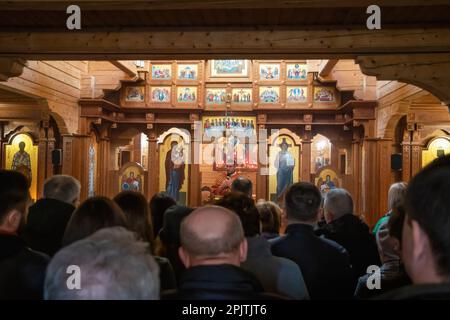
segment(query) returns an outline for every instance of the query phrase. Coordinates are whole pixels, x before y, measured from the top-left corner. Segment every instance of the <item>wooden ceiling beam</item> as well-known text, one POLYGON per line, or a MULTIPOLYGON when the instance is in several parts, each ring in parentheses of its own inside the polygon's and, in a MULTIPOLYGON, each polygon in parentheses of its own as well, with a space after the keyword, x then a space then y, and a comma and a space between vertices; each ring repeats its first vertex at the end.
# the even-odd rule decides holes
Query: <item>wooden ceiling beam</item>
POLYGON ((396 54, 450 52, 450 28, 384 29, 375 31, 348 28, 334 29, 306 29, 299 27, 297 29, 281 30, 228 30, 144 31, 134 30, 111 32, 94 31, 68 32, 37 31, 33 32, 0 32, 0 56, 17 56, 22 58, 60 60, 68 59, 93 60, 132 59, 140 58, 147 59, 192 59, 245 57, 254 59, 280 56, 284 58, 306 56, 310 57, 325 56, 332 58, 353 58, 359 55, 367 55, 387 53, 396 54))
MULTIPOLYGON (((292 0, 288 1, 282 0, 154 0, 150 1, 146 0, 132 0, 128 1, 118 0, 79 0, 75 1, 41 0, 32 1, 28 0, 18 0, 14 1, 6 0, 0 0, 0 7, 10 10, 65 10, 69 5, 76 4, 80 6, 83 10, 130 10, 130 8, 137 10, 169 10, 202 9, 208 10, 215 9, 227 9, 231 8, 242 9, 267 8, 315 8, 364 7, 374 4, 372 0, 292 0)), ((409 6, 424 6, 424 0, 377 0, 376 4, 380 6, 390 7, 409 6)), ((444 0, 426 0, 426 6, 448 5, 448 1, 444 0)))
POLYGON ((330 59, 328 60, 323 60, 321 64, 319 72, 319 76, 324 77, 328 76, 331 72, 337 63, 338 63, 339 59, 330 59))

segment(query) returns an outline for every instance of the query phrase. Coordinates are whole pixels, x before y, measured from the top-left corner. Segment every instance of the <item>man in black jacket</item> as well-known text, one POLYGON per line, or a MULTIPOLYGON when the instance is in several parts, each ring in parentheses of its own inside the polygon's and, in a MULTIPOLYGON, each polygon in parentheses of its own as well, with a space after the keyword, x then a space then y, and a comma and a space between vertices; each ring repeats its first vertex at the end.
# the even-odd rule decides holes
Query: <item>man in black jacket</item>
POLYGON ((246 259, 247 251, 247 244, 239 217, 231 211, 225 208, 214 206, 207 206, 195 210, 184 219, 181 225, 181 246, 179 250, 179 255, 186 268, 181 278, 178 292, 166 294, 164 299, 220 300, 253 299, 263 299, 268 297, 262 294, 262 286, 252 274, 240 268, 240 263, 246 259))
POLYGON ((316 236, 313 229, 318 217, 318 212, 321 200, 321 193, 312 183, 301 182, 292 185, 288 190, 285 196, 285 210, 284 214, 287 221, 286 235, 272 241, 272 251, 274 255, 290 259, 297 263, 301 270, 311 299, 344 299, 353 297, 354 283, 348 254, 342 246, 333 241, 316 236))
POLYGON ((80 183, 75 178, 65 175, 55 175, 48 179, 44 185, 43 199, 38 200, 35 204, 30 207, 24 234, 24 239, 31 248, 45 253, 51 257, 61 248, 62 244, 61 242, 68 222, 79 200, 80 192, 80 183))
POLYGON ((344 189, 337 188, 329 191, 325 197, 324 204, 324 213, 327 224, 322 227, 317 233, 324 235, 328 239, 332 240, 343 246, 349 254, 355 280, 355 288, 358 278, 366 274, 369 266, 374 265, 378 266, 381 264, 377 247, 375 240, 370 232, 369 228, 363 221, 353 214, 353 201, 351 195, 344 189))
POLYGON ((0 300, 5 299, 41 299, 43 292, 43 284, 45 275, 45 271, 49 258, 43 254, 33 251, 26 246, 24 241, 17 235, 23 226, 24 216, 28 208, 30 199, 28 189, 28 182, 26 177, 19 173, 14 171, 0 170, 0 282, 0 300))

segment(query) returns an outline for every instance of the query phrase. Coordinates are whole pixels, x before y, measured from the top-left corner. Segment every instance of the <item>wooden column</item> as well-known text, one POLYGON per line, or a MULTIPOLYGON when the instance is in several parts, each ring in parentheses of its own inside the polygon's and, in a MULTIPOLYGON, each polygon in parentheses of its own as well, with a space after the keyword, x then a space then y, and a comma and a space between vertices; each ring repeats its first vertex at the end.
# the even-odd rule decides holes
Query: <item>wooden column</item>
MULTIPOLYGON (((190 207, 196 207, 201 205, 201 178, 200 165, 198 160, 199 158, 199 154, 201 151, 201 136, 196 136, 195 124, 192 124, 193 130, 191 130, 190 156, 189 161, 185 164, 189 166, 188 171, 189 174, 188 179, 189 183, 188 192, 188 200, 187 202, 190 207)), ((201 128, 197 128, 197 130, 201 130, 201 128)))
POLYGON ((311 142, 311 137, 309 134, 304 136, 302 140, 301 152, 300 153, 301 160, 300 177, 300 181, 311 182, 311 146, 312 140, 311 142))
POLYGON ((359 135, 355 131, 351 147, 351 161, 352 179, 353 183, 352 188, 352 194, 354 201, 355 213, 359 215, 362 213, 361 188, 361 165, 362 167, 361 158, 361 143, 359 135))
POLYGON ((147 183, 146 181, 147 187, 147 197, 150 198, 156 193, 159 192, 159 152, 157 142, 157 135, 155 130, 153 128, 147 132, 148 140, 148 166, 147 183))
POLYGON ((132 152, 133 152, 132 158, 134 162, 141 163, 141 134, 137 135, 133 138, 133 148, 132 152))
MULTIPOLYGON (((269 148, 267 134, 263 133, 266 128, 264 124, 259 124, 258 127, 259 129, 257 133, 257 139, 258 157, 257 155, 258 163, 258 167, 256 177, 256 200, 260 199, 264 199, 268 200, 270 195, 268 191, 269 167, 269 148)), ((265 122, 266 118, 264 117, 259 117, 257 121, 265 122)))
POLYGON ((411 149, 410 132, 405 130, 404 134, 403 135, 403 140, 401 144, 402 148, 402 181, 407 182, 411 179, 411 149))
POLYGON ((337 146, 335 141, 330 141, 331 143, 331 149, 330 160, 330 164, 334 171, 339 173, 339 149, 337 146))
MULTIPOLYGON (((109 189, 110 177, 109 173, 110 155, 110 137, 104 136, 99 138, 98 144, 97 167, 97 175, 96 179, 98 188, 97 194, 101 196, 109 196, 109 189)), ((86 167, 89 168, 89 152, 87 152, 85 157, 87 165, 86 167)))
POLYGON ((47 170, 46 168, 47 174, 47 178, 53 175, 54 173, 52 161, 52 153, 55 147, 55 140, 54 135, 53 128, 49 127, 47 133, 47 164, 46 162, 47 170))
POLYGON ((422 165, 421 166, 422 147, 420 142, 419 133, 417 130, 413 132, 411 146, 411 177, 412 177, 418 173, 421 169, 422 165))
POLYGON ((43 189, 43 185, 45 180, 47 176, 47 140, 44 126, 39 129, 38 151, 37 178, 37 199, 42 198, 43 189))

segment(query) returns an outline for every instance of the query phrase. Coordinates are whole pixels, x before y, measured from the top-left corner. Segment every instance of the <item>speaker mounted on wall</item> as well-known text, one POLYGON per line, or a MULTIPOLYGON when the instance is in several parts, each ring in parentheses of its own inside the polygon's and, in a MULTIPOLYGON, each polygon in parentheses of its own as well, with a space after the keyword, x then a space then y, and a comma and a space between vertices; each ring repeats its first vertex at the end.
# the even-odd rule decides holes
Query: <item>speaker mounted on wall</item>
POLYGON ((403 170, 402 169, 402 155, 401 153, 391 154, 391 169, 397 171, 403 170))

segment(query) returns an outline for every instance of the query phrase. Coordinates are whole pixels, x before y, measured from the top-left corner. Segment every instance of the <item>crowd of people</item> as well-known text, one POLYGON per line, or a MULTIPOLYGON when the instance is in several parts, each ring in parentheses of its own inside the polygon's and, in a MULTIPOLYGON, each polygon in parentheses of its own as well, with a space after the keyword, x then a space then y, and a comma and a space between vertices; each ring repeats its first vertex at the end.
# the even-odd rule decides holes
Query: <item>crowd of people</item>
POLYGON ((264 200, 254 201, 251 181, 241 176, 234 180, 229 193, 213 203, 195 209, 179 205, 165 193, 155 194, 149 201, 139 192, 123 191, 111 199, 104 197, 91 197, 79 204, 80 183, 71 176, 54 175, 44 183, 43 198, 32 204, 29 194, 27 178, 17 171, 0 170, 0 299, 64 300, 109 299, 223 300, 250 299, 278 300, 291 299, 305 300, 336 299, 450 299, 450 155, 437 159, 416 175, 408 184, 401 182, 393 184, 389 190, 388 210, 373 230, 355 214, 352 196, 346 189, 332 188, 324 197, 314 184, 304 182, 294 183, 286 191, 281 209, 276 203, 264 200))

